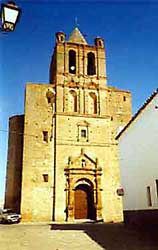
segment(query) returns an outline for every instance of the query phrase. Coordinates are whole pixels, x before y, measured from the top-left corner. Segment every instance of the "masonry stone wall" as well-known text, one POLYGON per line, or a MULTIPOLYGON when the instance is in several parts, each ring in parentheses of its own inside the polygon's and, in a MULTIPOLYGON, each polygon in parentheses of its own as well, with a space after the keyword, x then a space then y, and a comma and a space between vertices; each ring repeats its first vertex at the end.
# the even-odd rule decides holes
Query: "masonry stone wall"
MULTIPOLYGON (((24 221, 51 220, 54 208, 55 212, 55 219, 59 221, 65 220, 66 216, 66 194, 65 190, 66 182, 66 177, 64 173, 64 169, 68 162, 69 157, 74 157, 79 155, 82 147, 87 155, 93 159, 98 158, 99 166, 103 169, 103 173, 101 181, 102 193, 102 216, 105 221, 122 221, 122 200, 117 195, 116 191, 119 186, 120 175, 119 171, 118 160, 117 143, 114 136, 114 131, 122 122, 116 117, 117 109, 122 108, 122 118, 124 123, 129 119, 130 115, 127 105, 130 105, 130 94, 127 92, 121 92, 121 95, 110 90, 110 94, 114 96, 112 101, 113 107, 106 107, 107 103, 111 101, 107 88, 104 94, 107 98, 107 102, 101 101, 105 106, 105 110, 101 115, 81 112, 83 109, 81 104, 80 112, 76 113, 71 112, 67 109, 63 113, 60 104, 59 105, 59 112, 55 113, 50 102, 48 104, 47 91, 54 91, 51 85, 27 84, 25 106, 25 120, 23 164, 23 177, 21 210, 24 221), (80 134, 82 128, 87 130, 87 138, 83 139, 80 134), (48 142, 43 141, 43 131, 48 131, 48 142), (44 182, 43 178, 43 174, 48 174, 48 182, 44 182), (124 95, 128 100, 128 104, 124 101, 119 101, 124 95), (55 174, 56 182, 54 185, 54 175, 55 174), (111 120, 112 115, 116 121, 111 120), (114 104, 116 99, 116 107, 114 104)), ((58 102, 63 104, 63 88, 57 93, 62 95, 57 98, 58 102)), ((67 100, 69 103, 69 95, 67 100)))
POLYGON ((64 191, 66 184, 66 178, 64 175, 64 169, 67 164, 70 157, 75 157, 79 156, 82 148, 83 148, 85 153, 91 158, 94 159, 98 158, 99 165, 102 169, 103 173, 101 181, 102 194, 102 216, 105 222, 114 221, 122 221, 122 199, 118 197, 116 191, 120 186, 120 175, 118 165, 118 158, 117 143, 113 140, 109 134, 109 130, 110 122, 109 118, 84 118, 89 125, 89 132, 88 141, 83 141, 82 138, 78 138, 78 128, 77 124, 82 124, 83 117, 65 116, 59 115, 57 119, 57 127, 58 131, 57 134, 57 153, 56 172, 57 180, 56 187, 57 185, 56 202, 56 219, 60 221, 61 220, 65 220, 65 216, 64 212, 66 207, 66 194, 64 191))
POLYGON ((24 137, 23 162, 22 187, 22 195, 21 210, 23 221, 27 221, 42 220, 48 221, 52 219, 52 204, 53 186, 52 187, 53 180, 54 152, 54 125, 53 112, 52 108, 51 103, 48 103, 47 92, 52 89, 50 85, 32 84, 28 84, 26 88, 25 106, 24 137), (48 132, 48 136, 45 142, 43 132, 48 132), (48 182, 45 182, 44 178, 48 175, 48 182))
POLYGON ((12 211, 18 212, 20 211, 21 193, 21 180, 22 170, 23 140, 24 120, 24 115, 19 115, 11 117, 10 116, 9 123, 9 130, 8 151, 7 164, 6 179, 5 200, 5 205, 4 203, 5 208, 10 208, 14 210, 12 211))

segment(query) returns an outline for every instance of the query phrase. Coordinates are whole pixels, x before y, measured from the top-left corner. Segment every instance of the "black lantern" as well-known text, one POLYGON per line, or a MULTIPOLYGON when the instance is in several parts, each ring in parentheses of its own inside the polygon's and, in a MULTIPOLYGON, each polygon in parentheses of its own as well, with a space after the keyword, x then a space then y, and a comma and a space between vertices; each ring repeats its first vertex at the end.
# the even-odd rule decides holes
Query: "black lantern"
POLYGON ((21 13, 21 9, 17 7, 15 3, 13 1, 9 1, 8 4, 1 4, 1 17, 2 27, 2 31, 3 31, 7 32, 12 31, 14 30, 19 19, 21 13))

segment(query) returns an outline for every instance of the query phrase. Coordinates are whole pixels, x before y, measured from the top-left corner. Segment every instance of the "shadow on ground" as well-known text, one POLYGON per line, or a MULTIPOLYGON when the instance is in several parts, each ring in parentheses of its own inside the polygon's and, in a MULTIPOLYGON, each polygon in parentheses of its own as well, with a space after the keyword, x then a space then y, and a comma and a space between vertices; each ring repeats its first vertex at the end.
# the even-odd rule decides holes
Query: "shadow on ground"
POLYGON ((139 227, 137 226, 131 226, 123 224, 115 224, 109 223, 111 224, 101 223, 83 223, 81 224, 55 224, 51 225, 51 230, 81 230, 85 232, 88 236, 102 247, 107 250, 158 250, 158 225, 149 226, 149 225, 139 227))

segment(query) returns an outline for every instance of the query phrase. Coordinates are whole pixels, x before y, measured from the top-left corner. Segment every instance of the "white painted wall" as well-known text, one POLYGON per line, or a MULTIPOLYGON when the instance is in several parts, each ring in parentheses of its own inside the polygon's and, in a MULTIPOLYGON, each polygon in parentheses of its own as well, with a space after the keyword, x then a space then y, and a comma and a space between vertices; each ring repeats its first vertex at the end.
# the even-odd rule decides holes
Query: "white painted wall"
POLYGON ((4 206, 4 199, 0 198, 0 208, 1 210, 4 206))
POLYGON ((150 209, 158 209, 158 198, 156 190, 156 184, 155 180, 158 179, 158 109, 155 109, 155 106, 158 106, 158 99, 157 94, 150 103, 146 107, 142 113, 136 118, 122 135, 119 139, 120 160, 121 174, 121 180, 125 193, 123 198, 124 210, 150 209), (152 207, 148 207, 147 196, 147 186, 150 186, 151 191, 152 207))

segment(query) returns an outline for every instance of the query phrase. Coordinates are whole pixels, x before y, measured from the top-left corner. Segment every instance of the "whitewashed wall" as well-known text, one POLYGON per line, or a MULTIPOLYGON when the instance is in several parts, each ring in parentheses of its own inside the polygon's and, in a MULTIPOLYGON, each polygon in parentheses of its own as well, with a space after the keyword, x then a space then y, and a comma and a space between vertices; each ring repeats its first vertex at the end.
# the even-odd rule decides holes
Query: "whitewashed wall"
POLYGON ((124 206, 124 210, 147 209, 152 209, 158 208, 158 198, 156 190, 156 184, 155 180, 158 179, 158 109, 154 108, 158 105, 158 99, 157 94, 150 103, 146 107, 142 112, 122 135, 119 139, 120 160, 121 174, 121 180, 125 193, 123 200, 124 206), (147 186, 150 186, 151 191, 152 207, 148 206, 147 193, 147 186))

